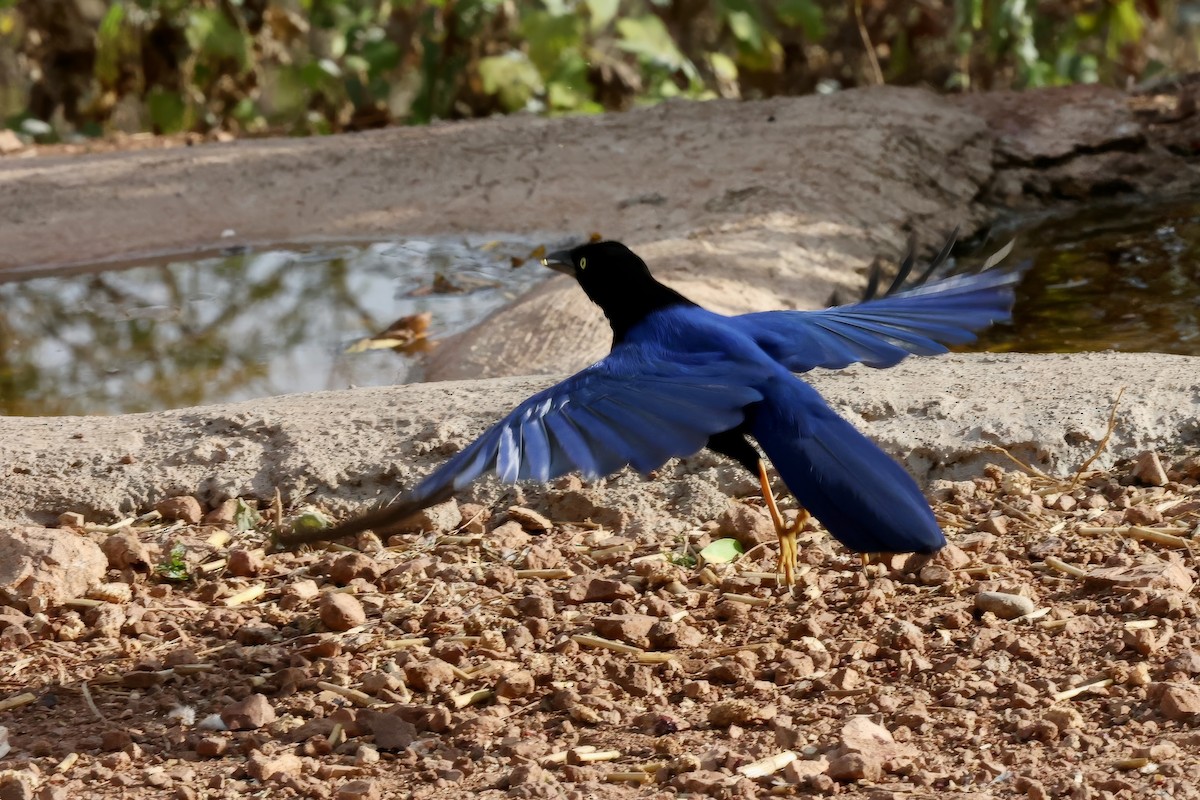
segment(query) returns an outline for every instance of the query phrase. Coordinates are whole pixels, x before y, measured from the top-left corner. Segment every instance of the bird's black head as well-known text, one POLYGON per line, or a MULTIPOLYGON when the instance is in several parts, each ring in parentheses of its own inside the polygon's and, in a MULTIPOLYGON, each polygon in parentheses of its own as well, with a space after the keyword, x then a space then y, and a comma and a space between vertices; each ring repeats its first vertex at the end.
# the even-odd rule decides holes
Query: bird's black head
POLYGON ((658 282, 651 274, 644 261, 623 244, 613 241, 602 241, 580 245, 573 248, 552 253, 542 260, 543 265, 574 277, 591 300, 601 308, 612 325, 615 345, 623 340, 628 330, 654 311, 674 305, 695 305, 680 294, 658 282))

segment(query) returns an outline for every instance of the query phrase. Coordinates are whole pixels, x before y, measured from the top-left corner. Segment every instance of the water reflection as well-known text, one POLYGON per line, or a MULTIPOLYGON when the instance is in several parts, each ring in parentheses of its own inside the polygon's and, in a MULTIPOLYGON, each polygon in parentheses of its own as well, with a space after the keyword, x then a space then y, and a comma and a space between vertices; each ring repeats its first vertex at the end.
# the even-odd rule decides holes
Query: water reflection
POLYGON ((419 362, 384 349, 346 355, 349 344, 383 330, 398 317, 428 311, 433 315, 429 333, 435 337, 462 330, 550 273, 533 264, 514 269, 512 260, 528 256, 535 242, 491 241, 479 237, 273 250, 113 269, 91 274, 14 280, 0 285, 0 415, 49 415, 135 412, 306 391, 407 382, 419 378, 419 362))
POLYGON ((1200 355, 1200 202, 1192 201, 1172 205, 1092 210, 1073 218, 1052 220, 1017 233, 1017 245, 1009 259, 1032 258, 1035 264, 1018 289, 1013 325, 989 330, 971 350, 1035 352, 1076 352, 1109 350, 1200 355))

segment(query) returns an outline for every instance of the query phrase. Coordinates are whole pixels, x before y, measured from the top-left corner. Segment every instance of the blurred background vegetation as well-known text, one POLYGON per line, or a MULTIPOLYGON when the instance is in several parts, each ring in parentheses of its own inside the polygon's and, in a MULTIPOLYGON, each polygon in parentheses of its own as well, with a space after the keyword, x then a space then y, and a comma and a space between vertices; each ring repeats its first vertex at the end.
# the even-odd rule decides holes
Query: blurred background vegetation
POLYGON ((24 135, 44 142, 118 132, 203 133, 213 135, 314 134, 524 111, 550 114, 613 111, 668 98, 757 97, 801 94, 883 83, 966 91, 1096 82, 1119 86, 1188 69, 1196 62, 1197 9, 1169 0, 690 0, 52 0, 0 0, 0 120, 24 135))

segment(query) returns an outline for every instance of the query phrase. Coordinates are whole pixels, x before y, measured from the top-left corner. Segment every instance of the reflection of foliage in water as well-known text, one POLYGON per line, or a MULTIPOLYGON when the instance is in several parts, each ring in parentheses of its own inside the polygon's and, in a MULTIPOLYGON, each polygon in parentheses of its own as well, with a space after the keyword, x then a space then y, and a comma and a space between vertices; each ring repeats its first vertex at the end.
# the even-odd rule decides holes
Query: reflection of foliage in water
POLYGON ((349 342, 375 332, 399 316, 428 309, 434 315, 432 334, 445 335, 478 320, 515 292, 546 275, 535 267, 512 270, 508 256, 528 253, 528 247, 512 244, 485 251, 466 242, 411 241, 397 244, 323 247, 310 252, 278 251, 211 258, 68 277, 37 278, 0 285, 0 413, 42 415, 141 411, 294 392, 400 382, 410 378, 411 362, 387 351, 345 356, 342 351, 349 342), (459 294, 406 297, 447 273, 470 291, 459 294))
POLYGON ((1019 287, 1013 325, 988 331, 971 350, 1034 352, 1078 352, 1107 350, 1200 355, 1200 205, 1190 203, 1177 206, 1091 210, 1075 218, 1057 219, 1019 233, 1011 259, 1033 258, 1034 266, 1019 287))
POLYGON ((399 3, 380 0, 104 0, 0 0, 0 87, 0 112, 12 122, 60 119, 90 134, 109 128, 166 132, 193 130, 325 132, 517 111, 595 112, 673 97, 758 97, 885 82, 948 89, 1025 87, 1101 80, 1117 86, 1165 67, 1183 68, 1195 49, 1184 34, 1169 46, 1178 15, 1173 5, 1126 0, 1087 4, 1022 0, 778 0, 408 0, 399 3))

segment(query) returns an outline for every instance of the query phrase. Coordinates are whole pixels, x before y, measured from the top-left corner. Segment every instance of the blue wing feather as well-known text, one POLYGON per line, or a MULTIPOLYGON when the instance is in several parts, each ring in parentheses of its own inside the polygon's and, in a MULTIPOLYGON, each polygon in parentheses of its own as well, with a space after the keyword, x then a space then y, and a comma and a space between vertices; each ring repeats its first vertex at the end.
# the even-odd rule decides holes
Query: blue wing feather
POLYGON ((661 351, 633 342, 616 347, 605 359, 530 398, 418 484, 404 502, 417 503, 459 489, 492 470, 506 483, 529 478, 545 481, 577 469, 589 477, 609 474, 628 464, 648 473, 673 456, 689 455, 703 448, 709 436, 742 423, 745 407, 761 399, 761 393, 752 387, 763 378, 764 364, 740 361, 718 353, 681 353, 661 351))
POLYGON ((1010 318, 1015 288, 1028 264, 1011 269, 990 269, 980 273, 955 276, 867 302, 814 311, 767 311, 731 317, 733 325, 756 341, 769 355, 794 372, 804 372, 816 367, 841 368, 857 361, 872 367, 893 366, 909 354, 934 355, 947 352, 947 346, 974 342, 975 331, 1010 318))

